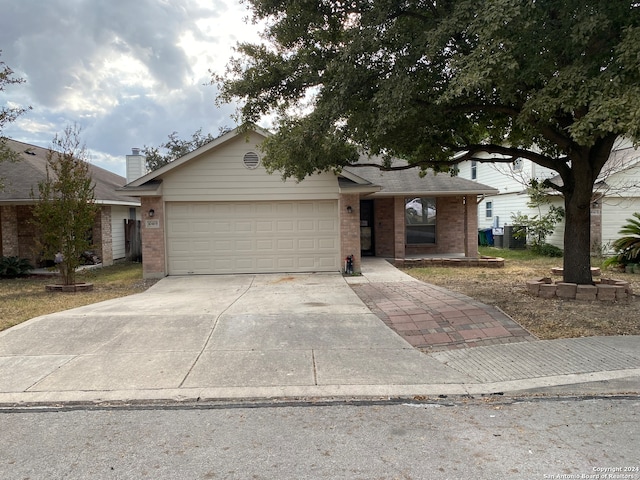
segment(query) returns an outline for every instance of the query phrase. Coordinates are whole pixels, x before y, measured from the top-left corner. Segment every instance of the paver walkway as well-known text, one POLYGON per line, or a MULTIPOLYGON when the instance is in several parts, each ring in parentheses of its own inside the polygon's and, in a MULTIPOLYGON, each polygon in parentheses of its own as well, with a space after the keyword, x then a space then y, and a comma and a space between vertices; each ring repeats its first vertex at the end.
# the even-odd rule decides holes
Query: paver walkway
POLYGON ((416 281, 408 282, 376 282, 351 285, 353 289, 370 310, 413 346, 428 353, 437 351, 458 349, 475 346, 492 345, 537 340, 534 336, 497 308, 486 305, 465 295, 432 285, 416 281))

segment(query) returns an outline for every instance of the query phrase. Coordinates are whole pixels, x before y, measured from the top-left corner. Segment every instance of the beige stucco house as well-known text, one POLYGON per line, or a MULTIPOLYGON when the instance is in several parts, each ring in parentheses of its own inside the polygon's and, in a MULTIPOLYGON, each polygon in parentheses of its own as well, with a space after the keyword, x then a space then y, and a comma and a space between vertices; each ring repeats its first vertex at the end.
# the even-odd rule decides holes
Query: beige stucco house
POLYGON ((347 256, 353 256, 354 270, 359 272, 361 255, 375 255, 390 258, 403 258, 409 255, 460 255, 477 257, 477 205, 479 196, 495 192, 493 188, 444 174, 420 177, 415 169, 383 173, 374 167, 350 167, 337 174, 327 172, 313 175, 300 182, 284 180, 277 174, 268 174, 261 164, 259 146, 269 133, 256 127, 248 132, 232 131, 163 167, 131 182, 120 190, 124 194, 140 198, 142 217, 142 253, 145 278, 170 275, 305 272, 338 272, 343 270, 347 256))

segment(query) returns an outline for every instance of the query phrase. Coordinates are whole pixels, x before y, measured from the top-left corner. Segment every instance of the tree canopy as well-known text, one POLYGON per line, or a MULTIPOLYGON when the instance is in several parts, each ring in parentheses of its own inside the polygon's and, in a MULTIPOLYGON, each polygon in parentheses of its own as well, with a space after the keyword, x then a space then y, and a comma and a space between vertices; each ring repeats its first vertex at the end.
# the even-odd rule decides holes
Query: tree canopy
POLYGON ((92 247, 91 233, 98 207, 95 202, 94 190, 95 185, 90 175, 85 146, 80 143, 80 129, 76 126, 67 126, 64 131, 64 135, 55 135, 51 149, 47 152, 46 178, 38 183, 38 194, 32 193, 32 197, 38 201, 33 208, 33 215, 40 237, 41 247, 46 258, 55 258, 64 285, 74 285, 76 269, 81 265, 81 255, 92 247))
POLYGON ((276 134, 265 142, 265 166, 300 179, 314 172, 335 169, 355 162, 362 152, 387 159, 382 168, 397 168, 388 159, 401 158, 416 166, 445 170, 463 160, 472 159, 484 162, 510 162, 522 157, 558 172, 563 181, 552 186, 564 195, 568 230, 576 229, 570 246, 565 240, 565 280, 590 284, 589 253, 589 207, 594 182, 605 163, 618 135, 640 140, 640 4, 633 0, 494 0, 480 4, 471 0, 353 0, 341 1, 319 0, 249 0, 255 19, 266 22, 265 44, 239 44, 239 57, 232 59, 225 74, 217 77, 223 101, 242 99, 241 116, 244 121, 257 122, 266 115, 276 115, 276 134))
MULTIPOLYGON (((144 146, 143 151, 146 158, 145 160, 148 171, 153 171, 169 163, 214 140, 216 138, 210 134, 203 135, 201 128, 192 134, 191 139, 181 139, 175 131, 168 135, 168 140, 158 147, 150 146, 144 146)), ((220 129, 220 135, 232 130, 226 127, 220 129)))
MULTIPOLYGON (((7 146, 3 132, 5 125, 14 121, 23 113, 28 109, 25 108, 7 105, 2 105, 0 108, 0 161, 7 160, 17 160, 17 154, 7 146)), ((4 62, 0 60, 0 92, 4 92, 7 86, 23 83, 25 79, 15 77, 12 69, 4 62)), ((0 182, 0 188, 2 187, 0 182)))

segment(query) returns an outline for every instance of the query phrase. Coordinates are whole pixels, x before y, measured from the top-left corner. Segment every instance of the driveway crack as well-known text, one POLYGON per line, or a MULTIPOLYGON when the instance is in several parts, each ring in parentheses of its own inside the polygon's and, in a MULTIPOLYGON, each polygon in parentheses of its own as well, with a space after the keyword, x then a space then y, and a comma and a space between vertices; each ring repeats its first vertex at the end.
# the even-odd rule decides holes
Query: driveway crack
POLYGON ((254 284, 256 276, 253 276, 250 283, 240 295, 232 302, 216 317, 214 321, 210 332, 201 350, 187 372, 183 379, 179 384, 178 388, 182 388, 187 379, 192 372, 195 366, 198 362, 207 348, 211 341, 212 337, 221 317, 234 305, 247 294, 254 284))
POLYGON ((316 386, 318 385, 317 372, 317 368, 316 364, 315 353, 314 349, 311 350, 312 358, 312 363, 313 377, 314 385, 316 386))

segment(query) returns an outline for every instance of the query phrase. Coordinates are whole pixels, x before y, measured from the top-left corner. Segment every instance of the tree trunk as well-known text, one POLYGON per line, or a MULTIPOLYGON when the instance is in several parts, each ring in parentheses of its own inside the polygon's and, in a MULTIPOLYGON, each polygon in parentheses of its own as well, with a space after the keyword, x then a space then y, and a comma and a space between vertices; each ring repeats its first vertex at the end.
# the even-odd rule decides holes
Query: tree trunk
POLYGON ((589 160, 580 162, 573 162, 571 178, 565 181, 565 189, 564 193, 565 207, 564 255, 563 270, 564 282, 583 284, 593 284, 590 261, 591 239, 591 202, 594 183, 594 175, 589 160))
POLYGON ((590 266, 590 251, 591 247, 590 230, 590 211, 591 191, 586 192, 574 192, 570 194, 565 194, 565 219, 563 277, 565 282, 581 284, 593 284, 590 266))

